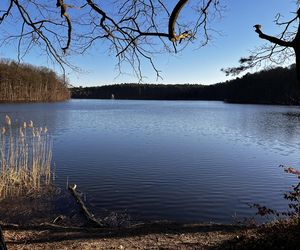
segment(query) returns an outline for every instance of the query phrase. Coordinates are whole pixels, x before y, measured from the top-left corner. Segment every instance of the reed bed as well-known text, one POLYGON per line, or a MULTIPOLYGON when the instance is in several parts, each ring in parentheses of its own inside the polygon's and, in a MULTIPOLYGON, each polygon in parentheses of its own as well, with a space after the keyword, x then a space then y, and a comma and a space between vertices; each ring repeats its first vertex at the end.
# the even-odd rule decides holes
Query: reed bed
POLYGON ((38 194, 46 188, 50 186, 51 182, 51 170, 52 148, 52 141, 50 136, 47 131, 47 128, 35 127, 32 121, 28 122, 29 123, 24 122, 21 124, 12 124, 10 117, 6 115, 5 120, 5 124, 2 126, 0 136, 0 200, 5 198, 26 195, 38 194))

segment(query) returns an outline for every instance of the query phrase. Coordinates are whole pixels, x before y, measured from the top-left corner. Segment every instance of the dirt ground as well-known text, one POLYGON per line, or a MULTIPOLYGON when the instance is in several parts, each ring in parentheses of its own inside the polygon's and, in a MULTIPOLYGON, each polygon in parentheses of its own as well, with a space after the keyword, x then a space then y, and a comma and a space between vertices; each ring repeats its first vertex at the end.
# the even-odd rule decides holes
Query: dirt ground
POLYGON ((236 226, 212 225, 185 225, 160 223, 148 225, 136 226, 132 228, 122 229, 89 229, 71 228, 65 229, 61 228, 57 228, 47 225, 26 228, 12 225, 3 225, 4 236, 8 249, 100 249, 212 249, 226 241, 231 240, 240 235, 240 227, 236 226))
POLYGON ((300 249, 300 228, 297 220, 290 220, 254 227, 247 227, 235 225, 201 224, 181 224, 161 222, 132 226, 128 228, 102 229, 67 227, 66 228, 49 224, 44 224, 36 226, 21 226, 9 224, 2 224, 5 239, 8 249, 26 249, 30 250, 43 249, 142 249, 300 249))

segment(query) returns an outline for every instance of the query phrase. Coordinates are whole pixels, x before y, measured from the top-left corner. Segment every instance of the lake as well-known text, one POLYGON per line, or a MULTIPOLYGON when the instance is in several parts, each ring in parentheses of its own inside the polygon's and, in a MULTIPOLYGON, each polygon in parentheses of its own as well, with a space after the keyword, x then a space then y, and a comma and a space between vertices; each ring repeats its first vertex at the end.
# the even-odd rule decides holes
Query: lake
POLYGON ((249 208, 248 203, 260 203, 279 210, 286 206, 286 202, 282 199, 284 191, 298 179, 286 173, 278 165, 283 164, 300 168, 300 107, 228 104, 221 102, 191 101, 144 101, 122 100, 71 100, 63 103, 27 104, 0 104, 0 117, 3 121, 6 113, 19 122, 33 120, 36 126, 47 126, 53 138, 53 163, 55 164, 56 184, 64 188, 68 179, 69 183, 76 183, 81 191, 85 193, 90 207, 97 213, 103 211, 126 212, 133 218, 146 220, 163 219, 181 222, 213 222, 231 223, 234 217, 247 217, 255 215, 255 210, 249 208))

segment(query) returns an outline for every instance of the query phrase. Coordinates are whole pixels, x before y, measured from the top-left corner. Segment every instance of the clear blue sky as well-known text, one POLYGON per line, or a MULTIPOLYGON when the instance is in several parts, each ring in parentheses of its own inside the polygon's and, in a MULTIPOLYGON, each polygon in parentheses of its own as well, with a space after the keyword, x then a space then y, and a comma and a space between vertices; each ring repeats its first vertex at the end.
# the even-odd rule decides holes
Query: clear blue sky
MULTIPOLYGON (((222 18, 214 21, 211 25, 213 28, 221 32, 221 36, 216 34, 208 46, 197 50, 195 45, 189 47, 179 54, 168 54, 158 55, 154 57, 157 66, 162 72, 163 80, 157 81, 155 73, 149 65, 143 69, 143 73, 146 77, 143 82, 160 83, 193 83, 210 84, 231 79, 220 71, 221 67, 236 66, 240 57, 249 55, 249 50, 263 43, 254 31, 253 25, 258 23, 263 26, 263 31, 268 34, 277 34, 279 31, 273 21, 277 13, 281 13, 285 17, 289 19, 297 9, 296 0, 284 0, 223 0, 223 4, 227 6, 222 18)), ((115 69, 116 60, 113 56, 105 54, 101 49, 102 43, 97 47, 85 55, 75 56, 71 57, 71 61, 77 66, 81 68, 82 73, 69 72, 68 76, 71 83, 76 86, 91 86, 127 82, 137 82, 138 80, 131 75, 125 74, 116 78, 117 72, 115 69)), ((37 65, 42 65, 51 67, 46 58, 39 57, 38 53, 27 56, 24 60, 25 62, 37 65)), ((16 59, 16 51, 15 47, 2 48, 0 55, 2 57, 16 59)), ((174 0, 168 0, 170 3, 174 0)))

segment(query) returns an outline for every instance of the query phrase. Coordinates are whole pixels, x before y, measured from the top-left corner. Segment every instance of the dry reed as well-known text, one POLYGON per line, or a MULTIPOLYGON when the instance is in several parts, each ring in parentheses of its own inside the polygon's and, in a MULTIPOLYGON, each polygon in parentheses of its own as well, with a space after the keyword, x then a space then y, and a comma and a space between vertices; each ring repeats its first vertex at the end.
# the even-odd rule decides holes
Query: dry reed
POLYGON ((52 142, 50 136, 47 132, 47 128, 38 128, 34 126, 32 120, 28 123, 25 122, 20 126, 12 124, 10 117, 6 115, 4 127, 2 126, 0 137, 0 200, 9 197, 15 197, 23 195, 40 193, 44 187, 50 186, 51 180, 51 170, 52 148, 52 142))

